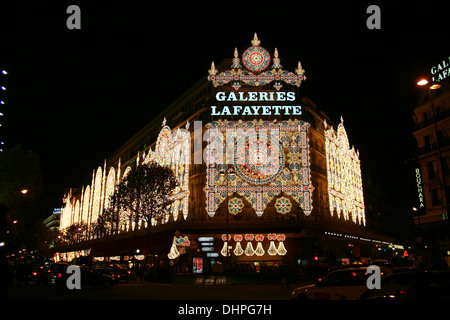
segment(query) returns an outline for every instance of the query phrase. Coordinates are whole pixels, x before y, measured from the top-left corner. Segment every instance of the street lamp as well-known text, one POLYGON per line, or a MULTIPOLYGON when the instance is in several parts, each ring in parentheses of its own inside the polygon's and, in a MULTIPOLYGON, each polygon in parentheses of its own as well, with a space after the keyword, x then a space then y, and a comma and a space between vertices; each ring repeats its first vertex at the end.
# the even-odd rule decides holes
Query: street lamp
POLYGON ((231 168, 226 171, 224 170, 220 170, 219 173, 220 176, 225 179, 226 185, 226 195, 227 193, 226 200, 226 237, 227 242, 226 259, 226 268, 228 271, 229 263, 229 245, 228 241, 229 235, 229 213, 228 200, 229 202, 228 196, 229 198, 228 194, 229 182, 228 184, 229 179, 227 178, 234 176, 235 174, 234 170, 231 168))
POLYGON ((428 85, 428 80, 424 79, 422 79, 418 81, 417 84, 417 85, 422 86, 426 85, 427 83, 428 85))
MULTIPOLYGON (((422 79, 417 82, 417 85, 422 86, 424 86, 428 84, 429 83, 427 79, 422 79)), ((430 87, 429 85, 429 89, 434 90, 438 89, 442 86, 441 85, 437 83, 433 83, 430 87)))

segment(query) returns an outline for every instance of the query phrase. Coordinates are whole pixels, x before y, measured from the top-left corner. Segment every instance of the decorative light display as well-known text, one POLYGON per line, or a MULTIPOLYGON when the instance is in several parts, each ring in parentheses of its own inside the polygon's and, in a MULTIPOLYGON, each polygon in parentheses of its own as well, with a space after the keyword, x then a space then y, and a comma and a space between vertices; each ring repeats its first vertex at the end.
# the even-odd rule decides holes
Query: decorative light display
POLYGON ((270 55, 266 49, 259 46, 260 42, 255 32, 254 39, 250 42, 252 42, 252 46, 245 50, 242 56, 242 60, 245 67, 251 71, 258 72, 262 71, 268 67, 271 59, 270 55))
POLYGON ((93 222, 96 222, 99 216, 103 210, 102 201, 103 200, 102 193, 104 187, 103 186, 103 179, 102 168, 100 167, 99 166, 95 175, 95 179, 93 176, 93 187, 94 185, 92 197, 93 201, 92 210, 92 216, 90 220, 93 222))
POLYGON ((262 235, 257 235, 256 234, 255 239, 257 242, 257 246, 254 253, 258 256, 263 256, 265 252, 262 246, 262 243, 260 243, 264 240, 264 236, 262 235))
MULTIPOLYGON (((263 119, 233 121, 222 119, 207 124, 206 128, 209 134, 204 136, 208 145, 203 153, 206 164, 206 183, 204 188, 207 214, 212 218, 221 205, 225 206, 232 215, 238 215, 243 211, 245 198, 258 217, 262 216, 269 203, 273 204, 277 213, 284 215, 290 213, 294 204, 308 217, 313 210, 312 195, 315 188, 311 183, 309 128, 311 124, 297 119, 268 121, 263 119)), ((237 91, 242 85, 265 86, 273 82, 274 90, 264 90, 252 92, 220 92, 215 96, 218 101, 238 101, 237 96, 244 102, 257 95, 261 101, 268 97, 268 101, 277 101, 273 96, 286 97, 286 101, 295 101, 295 93, 279 91, 284 83, 299 86, 305 78, 300 62, 294 73, 283 70, 277 48, 272 57, 267 50, 260 46, 260 41, 255 33, 252 45, 244 51, 241 58, 235 48, 231 69, 218 74, 213 62, 208 77, 215 87, 229 84, 237 91)), ((359 154, 350 146, 342 119, 336 131, 325 122, 325 144, 330 214, 365 226, 365 217, 359 154)), ((172 202, 168 213, 160 223, 167 223, 171 217, 175 221, 188 218, 189 182, 189 167, 191 156, 191 135, 188 122, 185 129, 171 130, 164 119, 154 149, 149 149, 148 154, 137 154, 136 165, 154 162, 171 168, 179 182, 170 198, 172 202)), ((122 173, 120 158, 118 165, 107 170, 106 163, 93 171, 91 184, 83 187, 80 195, 73 196, 71 190, 65 195, 60 227, 61 231, 75 223, 86 224, 88 240, 95 237, 90 230, 104 210, 110 205, 110 198, 119 183, 132 169, 128 165, 122 173)), ((219 253, 223 256, 265 256, 283 256, 287 254, 284 242, 286 238, 285 234, 270 233, 266 234, 224 234, 221 238, 224 243, 219 253)), ((172 260, 178 258, 191 243, 188 237, 174 236, 167 258, 172 260)), ((119 214, 119 231, 131 231, 143 226, 147 222, 141 221, 135 222, 126 211, 119 214)), ((213 239, 208 245, 201 250, 218 256, 213 239)), ((279 110, 282 106, 273 106, 274 115, 280 115, 279 110)), ((242 113, 247 116, 259 114, 255 108, 254 113, 242 113)), ((300 114, 290 113, 288 107, 286 115, 295 116, 300 114)), ((238 116, 237 110, 233 109, 233 116, 238 116)), ((244 106, 232 105, 238 109, 244 106)), ((153 219, 152 225, 158 223, 153 219)))
POLYGON ((238 234, 231 237, 231 235, 227 236, 226 234, 222 235, 223 246, 221 250, 221 254, 226 257, 227 253, 231 256, 232 252, 235 256, 241 256, 243 253, 247 256, 251 256, 255 255, 261 257, 267 252, 269 255, 274 256, 278 255, 283 256, 287 253, 287 251, 283 243, 286 239, 286 236, 283 234, 268 234, 267 237, 262 234, 247 234, 244 236, 238 234), (269 247, 266 252, 264 249, 263 243, 266 238, 269 241, 269 247), (230 242, 232 238, 236 242, 234 250, 232 250, 232 245, 230 242), (244 251, 241 243, 244 239, 247 243, 244 251), (278 249, 276 246, 275 241, 278 241, 278 249), (253 241, 256 241, 256 247, 255 249, 253 241))
POLYGON ((84 189, 84 191, 82 197, 83 204, 82 215, 82 220, 81 222, 87 225, 89 220, 90 214, 90 209, 91 189, 89 185, 84 189))
POLYGON ((329 201, 329 205, 331 216, 336 211, 338 218, 341 218, 341 213, 344 220, 349 220, 351 215, 352 221, 357 224, 361 224, 365 226, 366 222, 365 217, 365 212, 359 154, 353 147, 350 149, 347 135, 341 116, 341 123, 338 125, 337 132, 324 121, 325 129, 325 142, 327 170, 329 201))
POLYGON ((87 250, 82 250, 67 252, 56 252, 54 256, 55 262, 69 262, 76 258, 78 258, 82 256, 89 256, 90 254, 91 249, 85 249, 87 250))
MULTIPOLYGON (((110 197, 121 180, 129 174, 131 167, 127 166, 121 177, 121 162, 119 158, 118 168, 110 167, 106 177, 106 160, 103 168, 99 166, 93 173, 91 185, 83 186, 80 195, 72 196, 72 189, 64 197, 63 202, 65 205, 62 211, 60 221, 60 230, 62 231, 71 225, 77 223, 84 223, 88 228, 87 233, 91 238, 90 228, 97 220, 99 216, 109 204, 110 197)), ((174 200, 171 206, 170 213, 176 221, 180 212, 185 220, 188 214, 190 143, 189 122, 186 126, 184 130, 177 129, 173 134, 164 119, 163 125, 156 142, 156 146, 154 152, 150 149, 148 153, 142 156, 138 153, 136 161, 138 166, 141 158, 143 159, 143 163, 148 163, 154 161, 162 165, 169 166, 174 172, 179 182, 179 184, 170 198, 174 200)), ((129 221, 127 212, 119 213, 119 230, 124 231, 130 231, 139 226, 144 226, 144 221, 138 221, 137 226, 135 221, 129 221)), ((163 221, 164 224, 168 221, 169 215, 163 221)))
POLYGON ((228 208, 229 212, 235 215, 241 212, 244 206, 242 199, 236 198, 232 198, 228 203, 228 208))
POLYGON ((110 198, 111 194, 112 196, 115 190, 116 180, 116 175, 115 168, 113 167, 111 167, 108 174, 106 182, 105 197, 105 205, 104 203, 105 208, 107 208, 109 204, 110 198))
POLYGON ((253 247, 252 242, 248 241, 250 242, 247 242, 246 248, 244 252, 246 256, 253 256, 255 252, 253 247))
POLYGON ((277 212, 284 215, 285 214, 289 212, 290 212, 292 205, 289 199, 285 198, 286 197, 282 197, 276 200, 275 207, 277 212))
MULTIPOLYGON (((180 212, 182 213, 184 219, 186 219, 188 215, 189 180, 189 171, 191 144, 191 140, 188 122, 184 130, 177 129, 173 134, 170 128, 165 124, 166 120, 164 118, 163 127, 158 136, 156 143, 155 151, 150 150, 144 160, 144 163, 148 163, 154 161, 163 166, 169 166, 173 171, 179 182, 178 186, 175 188, 174 193, 171 197, 174 201, 171 205, 170 213, 173 217, 174 221, 176 221, 180 212)), ((164 222, 168 222, 169 216, 165 217, 164 222)))
POLYGON ((234 239, 236 243, 236 244, 235 248, 233 252, 236 256, 241 256, 244 252, 244 251, 241 245, 241 240, 242 242, 243 236, 241 235, 236 235, 235 234, 234 239))
POLYGON ((229 242, 225 241, 222 248, 220 252, 222 255, 223 256, 227 256, 227 254, 230 255, 230 253, 228 249, 228 243, 229 242))
POLYGON ((190 241, 188 236, 184 236, 176 237, 176 235, 173 239, 170 251, 168 255, 167 254, 168 258, 172 260, 177 258, 181 254, 180 251, 179 249, 178 251, 178 247, 189 247, 190 245, 190 241))
POLYGON ((61 230, 66 228, 72 224, 73 224, 72 218, 72 204, 70 200, 72 196, 72 190, 69 190, 69 193, 63 198, 63 202, 66 206, 61 210, 60 221, 60 228, 61 230))
POLYGON ((235 122, 226 120, 218 120, 206 125, 210 131, 206 153, 207 170, 206 185, 204 189, 206 196, 206 211, 212 217, 221 203, 229 196, 236 193, 245 198, 252 206, 258 216, 262 215, 268 203, 275 197, 282 193, 291 196, 303 210, 305 215, 310 215, 312 208, 312 193, 314 189, 311 182, 309 139, 306 134, 310 124, 300 120, 276 121, 255 120, 245 122, 241 120, 235 122), (226 175, 220 175, 223 171, 226 175))
POLYGON ((232 87, 237 91, 242 85, 242 83, 252 86, 262 86, 274 82, 273 87, 278 91, 282 86, 281 81, 293 85, 300 86, 302 81, 306 79, 304 75, 304 71, 299 61, 295 74, 282 69, 278 55, 278 49, 275 50, 272 69, 265 71, 269 66, 271 59, 270 55, 267 50, 259 45, 260 41, 255 33, 254 38, 251 42, 252 46, 245 50, 242 56, 242 60, 244 67, 248 70, 242 70, 237 50, 235 48, 233 63, 230 70, 225 71, 219 74, 215 67, 214 62, 212 62, 209 72, 208 80, 212 82, 215 87, 224 85, 232 81, 232 87))

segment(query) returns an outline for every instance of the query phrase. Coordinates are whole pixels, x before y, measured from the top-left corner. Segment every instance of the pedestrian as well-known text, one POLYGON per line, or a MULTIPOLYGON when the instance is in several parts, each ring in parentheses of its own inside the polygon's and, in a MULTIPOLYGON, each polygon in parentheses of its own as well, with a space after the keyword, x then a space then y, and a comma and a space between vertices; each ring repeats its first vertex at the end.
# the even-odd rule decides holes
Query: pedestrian
POLYGON ((289 288, 289 286, 288 275, 284 267, 280 267, 280 280, 281 286, 283 289, 285 285, 288 290, 289 288))

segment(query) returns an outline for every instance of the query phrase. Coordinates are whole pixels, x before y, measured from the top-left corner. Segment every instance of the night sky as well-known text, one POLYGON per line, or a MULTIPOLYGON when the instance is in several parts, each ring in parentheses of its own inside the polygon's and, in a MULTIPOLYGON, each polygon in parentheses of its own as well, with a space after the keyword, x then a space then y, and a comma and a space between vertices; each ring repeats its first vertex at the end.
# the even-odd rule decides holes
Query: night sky
POLYGON ((193 1, 185 1, 181 4, 171 1, 149 5, 127 2, 92 1, 97 5, 86 2, 47 1, 46 5, 39 3, 19 3, 1 9, 2 30, 0 66, 9 72, 2 82, 8 85, 3 112, 1 137, 7 148, 19 143, 40 156, 50 208, 61 206, 64 187, 77 187, 90 183, 93 170, 152 118, 198 80, 206 75, 212 60, 218 64, 223 58, 232 58, 235 46, 241 54, 249 46, 255 32, 271 55, 277 46, 283 68, 292 72, 300 59, 307 78, 302 84, 299 94, 307 96, 338 124, 342 114, 351 145, 360 150, 362 165, 375 173, 387 187, 397 191, 410 181, 406 174, 409 162, 414 156, 414 139, 412 135, 412 112, 421 91, 415 84, 420 77, 429 75, 429 69, 450 54, 448 15, 443 3, 425 2, 418 5, 407 1, 394 5, 388 2, 358 2, 347 4, 316 1, 306 4, 299 2, 253 2, 246 4, 234 1, 192 6, 193 1), (381 30, 369 30, 365 24, 369 16, 365 11, 370 4, 378 4, 381 10, 381 30), (81 10, 81 30, 68 30, 66 8, 71 4, 78 4, 81 10))

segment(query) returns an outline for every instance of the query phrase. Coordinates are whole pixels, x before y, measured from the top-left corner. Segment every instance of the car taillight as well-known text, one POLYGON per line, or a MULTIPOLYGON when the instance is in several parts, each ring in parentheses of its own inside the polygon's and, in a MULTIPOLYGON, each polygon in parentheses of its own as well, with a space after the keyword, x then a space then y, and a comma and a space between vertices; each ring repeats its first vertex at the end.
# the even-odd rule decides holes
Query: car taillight
POLYGON ((131 271, 128 271, 128 274, 131 274, 131 271))

